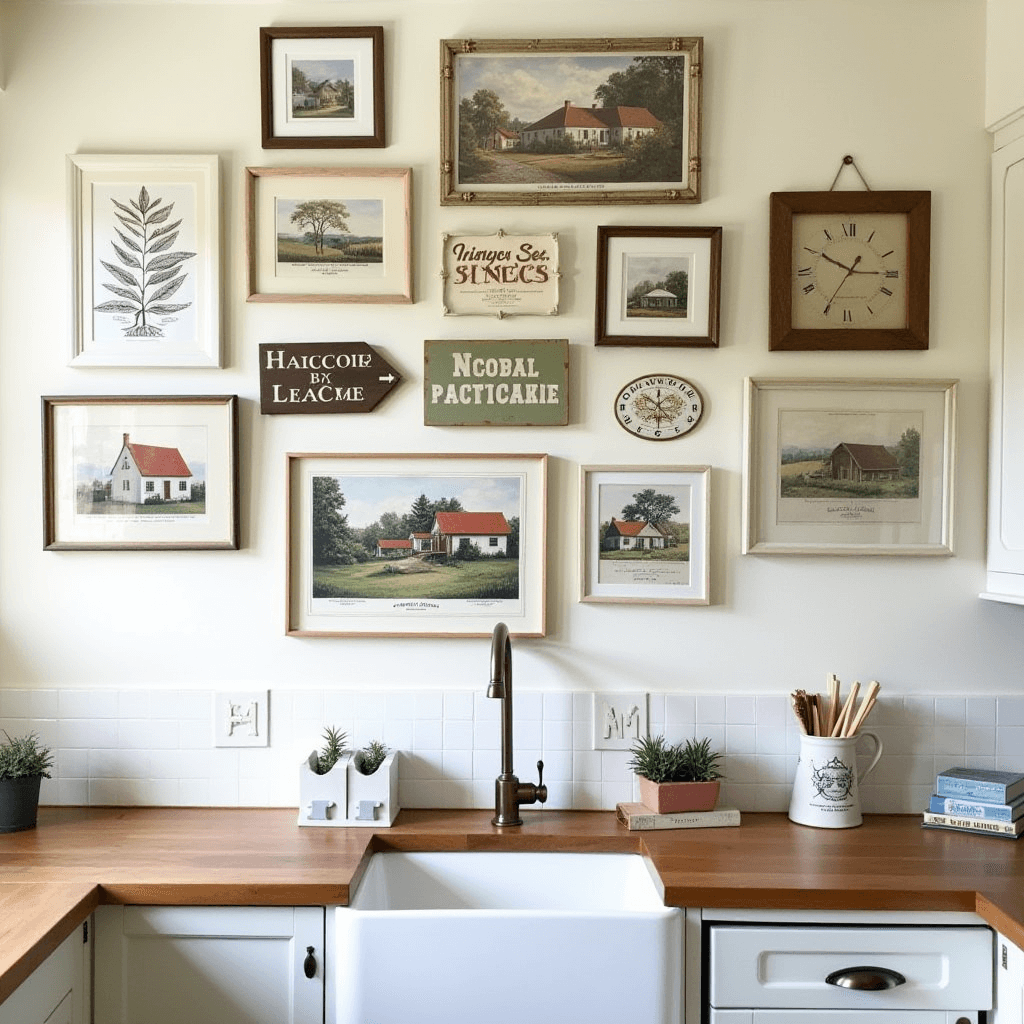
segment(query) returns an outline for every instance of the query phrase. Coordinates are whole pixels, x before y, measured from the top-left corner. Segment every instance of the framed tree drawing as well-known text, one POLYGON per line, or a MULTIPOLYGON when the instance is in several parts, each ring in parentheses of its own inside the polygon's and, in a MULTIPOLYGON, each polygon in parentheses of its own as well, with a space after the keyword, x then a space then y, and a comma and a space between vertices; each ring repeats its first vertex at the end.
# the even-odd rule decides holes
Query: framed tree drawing
POLYGON ((743 521, 743 552, 772 554, 899 555, 951 555, 953 551, 953 491, 957 382, 953 380, 747 378, 745 401, 746 440, 743 521))
POLYGON ((448 454, 288 454, 287 459, 287 504, 289 517, 286 633, 295 636, 489 636, 496 621, 506 622, 513 636, 545 635, 546 521, 546 455, 504 455, 448 454))
POLYGON ((238 400, 234 395, 182 397, 150 396, 64 396, 42 398, 44 503, 44 546, 45 550, 232 549, 239 547, 238 400))
POLYGON ((71 229, 73 300, 73 351, 70 365, 85 367, 220 367, 220 285, 219 164, 217 155, 149 156, 77 154, 68 157, 69 218, 71 229))
POLYGON ((441 205, 508 205, 696 203, 701 199, 701 100, 703 39, 699 37, 532 39, 505 40, 451 39, 441 41, 441 205))

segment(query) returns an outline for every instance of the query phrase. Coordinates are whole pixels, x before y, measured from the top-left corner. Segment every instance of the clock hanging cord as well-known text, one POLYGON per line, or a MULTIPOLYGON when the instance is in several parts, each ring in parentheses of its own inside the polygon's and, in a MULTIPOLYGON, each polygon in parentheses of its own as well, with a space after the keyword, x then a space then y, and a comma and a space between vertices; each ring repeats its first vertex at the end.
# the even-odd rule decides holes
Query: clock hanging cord
POLYGON ((839 168, 828 191, 834 190, 836 185, 845 166, 852 166, 867 191, 871 191, 871 188, 857 166, 852 155, 845 155, 842 160, 839 168))

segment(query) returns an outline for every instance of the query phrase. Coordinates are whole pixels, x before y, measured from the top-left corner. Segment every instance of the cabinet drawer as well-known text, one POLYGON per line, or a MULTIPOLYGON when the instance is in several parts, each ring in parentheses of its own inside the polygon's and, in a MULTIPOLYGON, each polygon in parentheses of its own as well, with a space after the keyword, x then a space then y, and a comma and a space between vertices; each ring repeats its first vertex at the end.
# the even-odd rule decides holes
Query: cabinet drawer
POLYGON ((951 1011, 855 1010, 769 1010, 711 1009, 709 1024, 978 1024, 978 1014, 974 1012, 951 1011))
POLYGON ((898 927, 894 928, 718 925, 710 927, 710 1003, 712 1007, 821 1009, 980 1010, 992 1007, 993 933, 986 927, 898 927), (844 987, 825 981, 831 974, 861 967, 883 968, 903 976, 905 981, 889 989, 865 990, 844 987))

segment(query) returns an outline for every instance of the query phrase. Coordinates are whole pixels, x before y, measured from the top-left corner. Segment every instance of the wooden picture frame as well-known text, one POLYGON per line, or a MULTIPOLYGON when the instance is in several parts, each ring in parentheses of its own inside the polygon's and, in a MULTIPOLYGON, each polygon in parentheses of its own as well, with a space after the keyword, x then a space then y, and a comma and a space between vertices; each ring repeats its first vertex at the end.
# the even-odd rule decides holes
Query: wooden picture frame
POLYGON ((914 555, 953 555, 954 472, 957 380, 761 378, 746 379, 743 529, 743 554, 914 555))
POLYGON ((234 395, 203 396, 59 396, 42 398, 44 549, 50 551, 84 550, 203 549, 238 549, 239 543, 238 397, 234 395))
POLYGON ((260 31, 261 115, 263 149, 295 149, 380 148, 385 146, 384 40, 382 27, 261 27, 260 31))
POLYGON ((70 365, 77 367, 165 367, 216 368, 221 366, 220 259, 220 202, 219 157, 209 154, 179 155, 70 154, 67 158, 68 204, 70 233, 73 333, 70 365))
POLYGON ((701 605, 710 604, 710 466, 584 466, 580 470, 581 525, 580 530, 580 602, 606 603, 701 605))
POLYGON ((286 634, 292 636, 386 636, 489 637, 496 622, 505 622, 513 636, 539 637, 545 635, 547 455, 538 454, 288 454, 285 459, 288 520, 286 606, 286 634), (313 516, 328 516, 331 530, 315 529, 313 516), (345 507, 344 530, 330 511, 345 507))
POLYGON ((649 37, 645 38, 489 39, 449 39, 441 41, 441 205, 543 205, 695 203, 701 199, 701 101, 703 68, 702 37, 649 37), (477 95, 488 101, 478 112, 472 108, 477 95), (672 88, 665 90, 666 68, 671 68, 672 88), (594 57, 602 58, 600 71, 594 71, 594 57), (501 109, 493 110, 493 95, 497 95, 501 109), (648 80, 657 73, 658 89, 648 80), (655 176, 654 167, 669 169, 655 176), (529 83, 515 91, 514 83, 529 83))
POLYGON ((721 299, 722 227, 642 226, 620 227, 598 226, 595 334, 596 345, 718 347, 721 299))
POLYGON ((247 167, 246 176, 247 300, 252 302, 409 303, 413 301, 411 249, 411 168, 247 167))
POLYGON ((926 350, 929 342, 931 192, 925 191, 774 192, 770 198, 769 282, 769 348, 773 351, 807 351, 926 350))

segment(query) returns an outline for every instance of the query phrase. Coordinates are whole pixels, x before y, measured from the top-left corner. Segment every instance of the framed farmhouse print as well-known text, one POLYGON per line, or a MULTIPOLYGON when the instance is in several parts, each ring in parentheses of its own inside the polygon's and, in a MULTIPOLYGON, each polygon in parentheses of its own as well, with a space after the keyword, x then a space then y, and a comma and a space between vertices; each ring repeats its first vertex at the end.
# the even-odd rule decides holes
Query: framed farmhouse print
POLYGON ((722 227, 618 227, 598 226, 596 345, 718 347, 721 289, 722 227))
POLYGON ((581 471, 580 600, 584 602, 705 605, 709 603, 709 520, 711 471, 709 466, 645 467, 607 466, 582 466, 581 471))
POLYGON ((232 396, 162 397, 46 397, 42 398, 44 502, 44 546, 46 550, 190 549, 231 549, 239 547, 238 399, 232 396))
POLYGON ((219 164, 217 155, 172 155, 160 156, 76 154, 68 157, 69 222, 71 228, 73 340, 72 365, 82 367, 219 367, 221 363, 220 324, 220 222, 219 164))
POLYGON ((262 148, 381 148, 385 143, 383 27, 265 27, 260 29, 260 58, 262 105, 262 148))
POLYGON ((509 205, 694 203, 700 201, 702 48, 701 37, 529 39, 507 40, 450 39, 441 41, 441 205, 509 205))
POLYGON ((289 517, 286 633, 297 636, 490 636, 495 622, 504 621, 514 636, 545 635, 546 455, 504 455, 448 454, 431 455, 295 454, 287 455, 287 504, 289 517))
POLYGON ((412 303, 410 194, 411 172, 408 168, 252 167, 246 168, 247 299, 256 302, 412 303))
POLYGON ((957 381, 952 380, 798 379, 747 378, 745 401, 746 439, 744 495, 743 552, 792 554, 949 555, 953 553, 953 491, 957 381))

